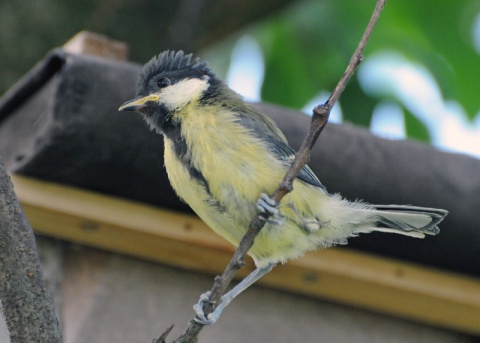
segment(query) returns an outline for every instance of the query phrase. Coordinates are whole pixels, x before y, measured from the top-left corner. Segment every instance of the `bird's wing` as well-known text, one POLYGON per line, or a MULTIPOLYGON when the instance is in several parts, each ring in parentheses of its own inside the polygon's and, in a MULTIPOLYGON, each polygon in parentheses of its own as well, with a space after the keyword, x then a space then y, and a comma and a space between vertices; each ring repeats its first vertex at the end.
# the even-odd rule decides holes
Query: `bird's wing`
MULTIPOLYGON (((295 150, 289 146, 285 137, 276 124, 268 117, 250 108, 248 115, 242 114, 237 115, 239 123, 251 130, 251 132, 259 138, 267 143, 270 150, 274 153, 277 158, 290 164, 292 163, 295 157, 295 150)), ((298 179, 326 191, 325 187, 309 167, 306 164, 299 173, 298 179)))
MULTIPOLYGON (((282 140, 275 139, 275 137, 267 136, 266 139, 269 144, 270 149, 280 160, 288 162, 288 165, 292 163, 295 157, 295 150, 282 140)), ((310 168, 307 164, 300 171, 297 177, 301 180, 307 183, 322 189, 326 191, 325 186, 320 182, 318 178, 310 168)))

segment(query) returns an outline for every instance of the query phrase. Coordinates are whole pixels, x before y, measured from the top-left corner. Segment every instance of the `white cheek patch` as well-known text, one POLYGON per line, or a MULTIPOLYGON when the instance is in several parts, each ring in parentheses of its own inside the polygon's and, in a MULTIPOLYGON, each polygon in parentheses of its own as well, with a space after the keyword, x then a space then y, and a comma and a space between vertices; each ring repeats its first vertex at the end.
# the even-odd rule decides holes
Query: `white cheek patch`
POLYGON ((174 110, 180 108, 184 106, 190 102, 196 100, 208 89, 209 85, 207 75, 201 79, 194 78, 190 79, 181 80, 175 84, 165 88, 158 94, 160 98, 159 102, 163 104, 170 110, 174 110))

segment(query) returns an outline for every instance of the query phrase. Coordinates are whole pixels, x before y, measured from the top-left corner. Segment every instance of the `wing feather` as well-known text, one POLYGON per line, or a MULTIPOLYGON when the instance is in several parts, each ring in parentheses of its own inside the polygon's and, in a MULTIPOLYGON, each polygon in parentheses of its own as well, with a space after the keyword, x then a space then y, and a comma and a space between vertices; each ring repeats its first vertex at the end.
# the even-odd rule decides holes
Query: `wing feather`
MULTIPOLYGON (((276 124, 271 119, 260 113, 256 112, 253 108, 249 108, 248 113, 242 113, 238 115, 238 122, 242 125, 250 130, 255 135, 267 143, 270 150, 278 159, 287 163, 287 164, 291 164, 295 157, 295 150, 289 146, 285 137, 276 124)), ((319 188, 326 192, 326 188, 320 181, 311 169, 306 164, 301 170, 297 177, 304 182, 319 188)))

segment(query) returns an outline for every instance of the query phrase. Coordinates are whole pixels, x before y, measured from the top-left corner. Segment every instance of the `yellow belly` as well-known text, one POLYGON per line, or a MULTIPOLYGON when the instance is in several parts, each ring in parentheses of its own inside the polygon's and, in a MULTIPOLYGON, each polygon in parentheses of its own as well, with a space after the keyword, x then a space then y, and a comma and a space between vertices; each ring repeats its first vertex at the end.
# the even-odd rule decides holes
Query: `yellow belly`
MULTIPOLYGON (((230 120, 219 123, 224 116, 215 116, 204 113, 193 121, 182 120, 182 137, 186 137, 187 152, 188 156, 181 156, 189 162, 182 162, 176 154, 172 141, 165 137, 165 165, 171 184, 179 196, 186 201, 201 219, 217 233, 236 246, 247 231, 249 222, 257 212, 256 203, 261 193, 271 194, 280 183, 286 172, 287 166, 273 155, 262 141, 248 133, 246 129, 230 120), (202 177, 191 177, 193 167, 202 177)), ((283 226, 267 223, 255 240, 254 245, 249 252, 259 267, 271 262, 281 262, 301 256, 305 251, 314 249, 318 246, 327 246, 334 243, 337 235, 346 237, 345 233, 330 230, 336 223, 328 214, 339 210, 330 211, 334 207, 346 207, 341 199, 331 198, 318 188, 297 180, 294 184, 294 190, 283 199, 279 208, 284 222, 283 226), (319 221, 325 223, 325 227, 314 232, 305 229, 305 221, 319 221)))
MULTIPOLYGON (((249 222, 257 212, 255 204, 261 192, 271 194, 278 185, 285 174, 285 168, 275 168, 264 166, 266 177, 260 177, 260 181, 242 174, 237 168, 231 168, 231 160, 212 168, 203 169, 204 176, 209 182, 210 195, 203 185, 192 178, 187 168, 175 155, 171 141, 165 140, 165 164, 171 184, 178 194, 210 228, 236 246, 247 231, 249 222), (228 175, 228 180, 218 181, 223 179, 222 175, 228 175)), ((319 233, 313 233, 306 231, 302 224, 305 217, 311 217, 315 207, 320 207, 322 201, 326 196, 314 187, 295 181, 294 191, 285 197, 280 206, 280 212, 283 217, 284 226, 267 223, 255 240, 254 245, 249 252, 259 267, 263 266, 269 263, 284 262, 288 259, 296 258, 304 254, 308 250, 314 250, 319 244, 319 233), (314 193, 317 200, 311 204, 306 200, 313 197, 309 193, 314 193), (295 203, 295 211, 290 207, 295 203)))

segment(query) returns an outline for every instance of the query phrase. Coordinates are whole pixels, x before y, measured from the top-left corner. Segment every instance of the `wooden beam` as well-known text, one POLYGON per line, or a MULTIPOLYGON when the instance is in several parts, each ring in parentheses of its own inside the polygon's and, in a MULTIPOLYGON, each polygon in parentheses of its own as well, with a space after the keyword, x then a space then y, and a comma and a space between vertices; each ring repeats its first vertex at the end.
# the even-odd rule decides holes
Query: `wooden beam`
POLYGON ((87 31, 80 31, 63 45, 64 50, 71 53, 94 55, 117 60, 127 60, 128 54, 128 45, 120 41, 114 40, 106 36, 87 31))
MULTIPOLYGON (((232 246, 214 233, 196 217, 152 207, 147 205, 74 188, 18 176, 12 176, 15 190, 25 212, 35 230, 39 233, 136 256, 184 268, 211 273, 221 273, 228 262, 233 252, 232 246)), ((259 282, 264 285, 323 299, 330 299, 338 302, 446 328, 473 334, 480 334, 480 279, 444 272, 393 260, 389 260, 349 250, 332 248, 311 253, 302 258, 278 267, 259 282)), ((251 271, 254 265, 249 261, 249 267, 242 271, 241 276, 251 271)))

